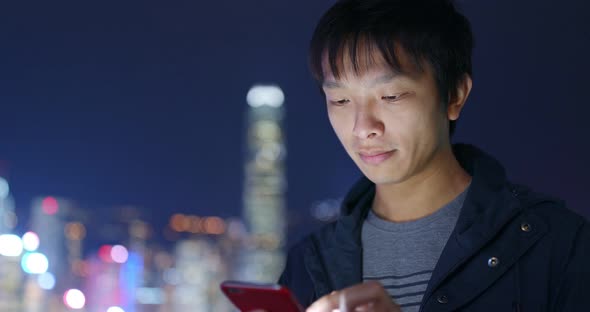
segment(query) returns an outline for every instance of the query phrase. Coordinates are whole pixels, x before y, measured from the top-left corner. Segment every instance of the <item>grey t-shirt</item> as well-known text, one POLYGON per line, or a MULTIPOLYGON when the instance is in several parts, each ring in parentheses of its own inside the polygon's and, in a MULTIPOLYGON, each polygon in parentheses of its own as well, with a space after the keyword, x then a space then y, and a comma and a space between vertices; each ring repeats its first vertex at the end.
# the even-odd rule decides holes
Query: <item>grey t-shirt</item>
POLYGON ((446 243, 455 225, 461 210, 468 188, 449 203, 429 216, 411 222, 392 222, 382 219, 371 210, 363 224, 362 231, 363 261, 363 280, 377 280, 381 282, 392 298, 401 307, 403 312, 409 312, 418 311, 432 273, 446 243))

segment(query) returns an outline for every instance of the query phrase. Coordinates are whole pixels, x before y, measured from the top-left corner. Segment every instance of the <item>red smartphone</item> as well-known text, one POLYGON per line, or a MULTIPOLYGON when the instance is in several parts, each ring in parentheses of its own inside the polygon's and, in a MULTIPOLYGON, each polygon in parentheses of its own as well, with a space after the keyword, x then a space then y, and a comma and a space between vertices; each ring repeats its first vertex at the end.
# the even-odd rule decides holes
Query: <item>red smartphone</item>
POLYGON ((286 287, 276 284, 263 284, 247 282, 233 281, 225 281, 220 286, 221 290, 238 309, 243 312, 252 312, 256 311, 273 312, 303 312, 304 310, 295 297, 286 287))

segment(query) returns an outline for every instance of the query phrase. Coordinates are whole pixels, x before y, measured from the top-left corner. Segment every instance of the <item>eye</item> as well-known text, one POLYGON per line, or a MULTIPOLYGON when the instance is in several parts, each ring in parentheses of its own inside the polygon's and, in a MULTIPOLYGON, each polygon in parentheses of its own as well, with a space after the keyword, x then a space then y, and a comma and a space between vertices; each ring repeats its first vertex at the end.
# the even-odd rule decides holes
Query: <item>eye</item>
POLYGON ((351 101, 347 99, 341 99, 339 100, 330 100, 329 102, 334 105, 338 106, 342 106, 351 101))
POLYGON ((381 99, 390 102, 394 102, 404 97, 404 96, 409 93, 401 93, 401 94, 385 96, 382 96, 381 99))

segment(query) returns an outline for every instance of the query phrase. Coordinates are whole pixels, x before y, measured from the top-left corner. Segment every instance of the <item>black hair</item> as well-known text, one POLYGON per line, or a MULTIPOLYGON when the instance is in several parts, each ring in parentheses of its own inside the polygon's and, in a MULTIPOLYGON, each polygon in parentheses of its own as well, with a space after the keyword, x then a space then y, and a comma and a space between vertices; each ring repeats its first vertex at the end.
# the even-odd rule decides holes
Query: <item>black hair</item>
MULTIPOLYGON (((340 0, 323 15, 315 29, 311 42, 309 54, 311 71, 317 82, 321 85, 324 79, 323 62, 326 58, 331 72, 337 79, 343 70, 343 59, 347 52, 354 70, 358 74, 362 64, 373 60, 360 59, 361 55, 369 56, 373 53, 359 53, 361 49, 377 49, 394 72, 407 73, 406 69, 402 68, 398 49, 402 49, 418 71, 422 72, 425 66, 431 66, 441 99, 446 106, 450 99, 455 97, 457 85, 468 75, 472 76, 472 66, 471 57, 473 46, 473 37, 469 21, 458 12, 451 0, 340 0)), ((456 126, 452 120, 449 126, 451 136, 456 126)))

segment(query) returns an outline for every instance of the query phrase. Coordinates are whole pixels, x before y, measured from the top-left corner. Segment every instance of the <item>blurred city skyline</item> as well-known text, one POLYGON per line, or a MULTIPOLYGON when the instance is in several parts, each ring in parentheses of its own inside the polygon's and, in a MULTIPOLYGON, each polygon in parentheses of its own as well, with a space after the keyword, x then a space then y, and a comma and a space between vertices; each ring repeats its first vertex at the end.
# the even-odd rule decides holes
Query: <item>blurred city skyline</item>
MULTIPOLYGON (((306 68, 308 39, 319 16, 333 1, 310 1, 306 2, 262 1, 256 5, 226 0, 206 3, 183 1, 165 4, 156 2, 126 3, 115 2, 9 3, 1 4, 0 97, 2 107, 0 127, 0 156, 15 199, 19 231, 25 232, 32 200, 39 196, 66 197, 107 219, 122 206, 136 206, 155 226, 163 228, 174 213, 227 217, 242 215, 244 135, 247 89, 260 82, 280 85, 285 93, 287 145, 287 214, 309 219, 311 207, 317 201, 342 197, 359 173, 340 147, 326 119, 323 101, 306 68)), ((586 137, 590 132, 585 101, 585 74, 590 68, 589 51, 588 2, 567 0, 556 9, 551 1, 503 2, 483 3, 458 1, 472 23, 476 39, 474 55, 474 89, 458 126, 456 140, 477 144, 504 162, 512 179, 565 199, 573 210, 589 216, 590 201, 584 195, 590 150, 586 137)), ((291 229, 290 242, 315 227, 307 223, 291 229)))
MULTIPOLYGON (((292 220, 285 215, 285 200, 286 180, 284 175, 286 150, 284 143, 284 93, 276 85, 256 85, 249 90, 247 97, 248 106, 247 123, 244 139, 247 143, 247 149, 243 156, 244 184, 242 218, 173 214, 162 231, 159 226, 148 220, 145 212, 131 206, 120 207, 107 218, 97 216, 93 211, 66 198, 49 196, 35 198, 31 204, 29 222, 22 222, 27 232, 21 235, 15 227, 19 222, 9 183, 0 175, 0 310, 8 312, 55 312, 67 310, 79 310, 83 312, 163 312, 210 311, 233 311, 231 304, 221 293, 219 287, 224 280, 239 280, 271 283, 276 282, 285 263, 286 232, 292 220)), ((325 217, 334 217, 338 205, 314 210, 318 221, 326 221, 325 217)))

